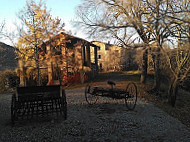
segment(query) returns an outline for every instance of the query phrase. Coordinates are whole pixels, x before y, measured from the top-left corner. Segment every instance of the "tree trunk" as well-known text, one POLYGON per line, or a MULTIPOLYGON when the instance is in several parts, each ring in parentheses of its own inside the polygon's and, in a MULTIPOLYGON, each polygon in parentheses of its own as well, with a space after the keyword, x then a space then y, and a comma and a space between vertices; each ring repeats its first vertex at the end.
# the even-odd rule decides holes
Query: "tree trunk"
POLYGON ((146 82, 147 74, 147 70, 148 64, 147 66, 148 58, 148 50, 149 49, 145 48, 143 53, 142 66, 141 73, 141 77, 140 81, 141 83, 145 83, 146 82))
POLYGON ((168 100, 169 104, 170 104, 174 107, 176 102, 176 98, 178 93, 178 81, 179 80, 175 79, 172 81, 171 82, 169 86, 168 93, 168 100))
POLYGON ((155 71, 154 76, 154 82, 153 89, 155 90, 159 90, 160 88, 161 78, 160 74, 161 76, 160 71, 160 48, 157 47, 156 51, 155 49, 155 52, 154 65, 155 63, 154 67, 155 71))
POLYGON ((36 44, 35 47, 35 55, 36 55, 35 59, 37 71, 37 86, 38 86, 42 85, 40 83, 40 74, 39 61, 38 48, 36 44))

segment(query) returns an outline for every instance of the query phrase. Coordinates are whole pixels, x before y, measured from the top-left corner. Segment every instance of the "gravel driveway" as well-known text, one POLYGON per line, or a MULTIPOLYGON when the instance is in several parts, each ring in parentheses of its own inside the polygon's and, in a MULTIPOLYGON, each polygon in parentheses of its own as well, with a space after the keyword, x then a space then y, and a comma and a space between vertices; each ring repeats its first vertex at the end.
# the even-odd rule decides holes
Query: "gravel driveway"
POLYGON ((152 104, 145 101, 139 99, 136 107, 134 111, 128 111, 126 108, 123 100, 118 101, 105 98, 104 99, 100 98, 97 104, 92 106, 88 106, 84 98, 84 88, 80 88, 78 89, 68 90, 66 91, 68 106, 68 119, 64 121, 59 118, 55 116, 50 118, 39 119, 38 121, 30 120, 23 122, 19 122, 13 127, 11 126, 10 113, 10 107, 11 95, 0 95, 0 141, 5 142, 25 142, 23 141, 32 142, 71 142, 69 141, 78 142, 100 142, 124 142, 133 141, 137 142, 146 141, 173 141, 190 141, 190 133, 187 127, 181 123, 181 122, 170 116, 152 104))

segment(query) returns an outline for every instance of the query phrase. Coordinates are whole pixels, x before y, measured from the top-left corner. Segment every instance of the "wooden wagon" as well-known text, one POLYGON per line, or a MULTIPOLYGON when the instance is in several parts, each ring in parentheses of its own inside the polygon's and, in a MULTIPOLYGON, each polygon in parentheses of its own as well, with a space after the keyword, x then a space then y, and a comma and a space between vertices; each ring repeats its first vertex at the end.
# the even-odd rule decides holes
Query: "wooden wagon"
POLYGON ((126 106, 129 110, 133 110, 135 108, 137 100, 137 88, 136 84, 132 82, 127 85, 126 88, 127 89, 120 89, 113 87, 117 84, 116 83, 112 81, 107 81, 108 85, 110 85, 110 88, 104 88, 100 86, 94 85, 93 83, 87 84, 86 88, 85 89, 85 97, 87 102, 91 105, 96 103, 98 99, 98 97, 107 97, 115 99, 124 99, 125 101, 126 106))
POLYGON ((67 105, 65 91, 61 89, 61 86, 57 85, 53 85, 55 86, 39 86, 21 87, 17 87, 16 92, 16 93, 12 95, 11 110, 11 116, 12 124, 14 124, 16 120, 20 119, 19 118, 23 119, 27 118, 26 119, 32 118, 35 116, 46 116, 50 113, 60 113, 64 118, 65 120, 67 117, 67 105))

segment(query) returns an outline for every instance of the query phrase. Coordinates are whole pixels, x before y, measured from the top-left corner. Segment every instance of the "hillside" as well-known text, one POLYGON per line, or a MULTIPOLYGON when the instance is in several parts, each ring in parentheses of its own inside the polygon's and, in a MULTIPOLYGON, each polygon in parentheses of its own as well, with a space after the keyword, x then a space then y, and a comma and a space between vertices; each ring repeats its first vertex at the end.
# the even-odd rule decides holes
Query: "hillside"
POLYGON ((14 51, 14 48, 10 46, 5 44, 5 43, 0 42, 0 71, 3 71, 7 69, 14 70, 17 66, 16 55, 14 51))

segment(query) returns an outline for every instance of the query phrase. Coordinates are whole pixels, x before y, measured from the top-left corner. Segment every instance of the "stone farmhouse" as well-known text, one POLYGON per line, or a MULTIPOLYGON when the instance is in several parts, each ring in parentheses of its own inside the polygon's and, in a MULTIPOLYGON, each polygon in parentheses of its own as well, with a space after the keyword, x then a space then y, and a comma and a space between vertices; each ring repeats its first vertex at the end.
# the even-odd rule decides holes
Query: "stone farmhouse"
POLYGON ((137 66, 136 65, 134 61, 134 55, 136 51, 135 50, 131 50, 115 45, 109 43, 105 43, 97 41, 90 42, 100 47, 97 53, 98 58, 98 62, 99 70, 102 71, 106 72, 107 71, 113 71, 128 70, 135 67, 133 66, 137 66))
MULTIPOLYGON (((62 32, 41 45, 40 49, 41 51, 39 57, 40 58, 39 62, 40 74, 45 73, 47 78, 47 82, 45 84, 43 83, 40 84, 47 85, 52 85, 62 83, 63 85, 68 83, 70 80, 70 83, 78 82, 82 82, 82 83, 90 78, 93 78, 98 72, 98 66, 97 51, 99 47, 92 43, 80 38, 72 36, 62 32)), ((32 84, 32 80, 36 80, 36 67, 35 63, 29 60, 25 61, 21 60, 19 61, 20 79, 20 86, 35 85, 35 84, 36 83, 32 84)))

